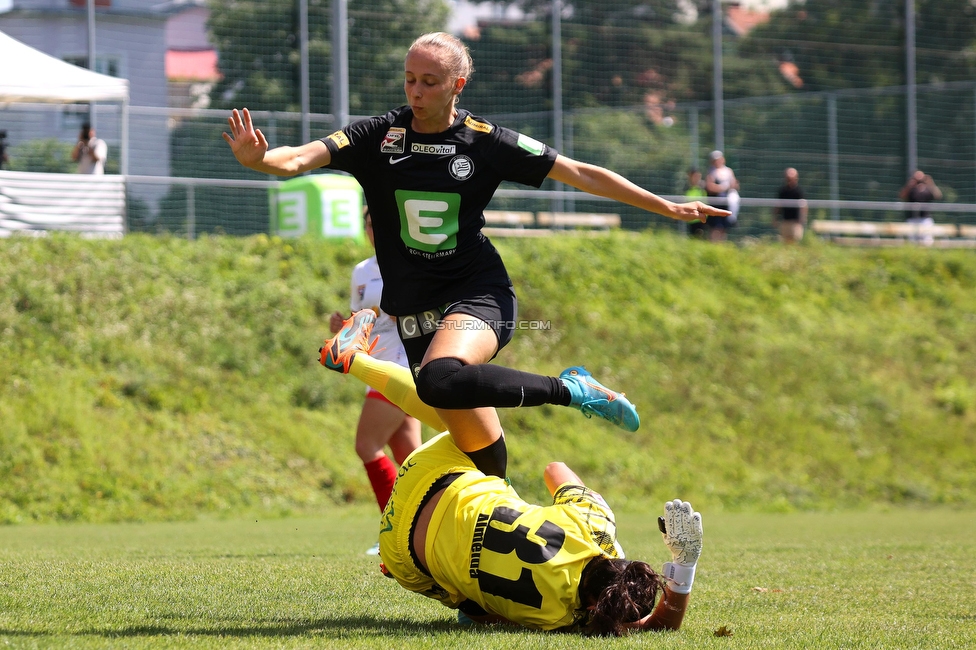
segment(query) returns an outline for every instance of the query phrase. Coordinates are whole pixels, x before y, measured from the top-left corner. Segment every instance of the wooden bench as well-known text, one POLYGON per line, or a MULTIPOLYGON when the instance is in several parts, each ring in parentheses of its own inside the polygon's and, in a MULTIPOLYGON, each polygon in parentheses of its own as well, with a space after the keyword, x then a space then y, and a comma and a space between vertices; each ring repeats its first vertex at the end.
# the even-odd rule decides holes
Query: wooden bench
POLYGON ((487 226, 532 227, 536 224, 534 212, 529 211, 507 211, 485 210, 484 214, 487 226))
POLYGON ((619 228, 621 222, 619 214, 548 212, 486 210, 484 213, 486 225, 481 231, 488 236, 511 236, 528 237, 547 236, 557 232, 568 232, 580 234, 600 234, 612 228, 619 228))
POLYGON ((555 212, 537 212, 537 218, 540 226, 558 229, 586 228, 607 230, 620 227, 621 221, 619 214, 603 213, 577 213, 555 212))
POLYGON ((838 244, 856 246, 898 246, 908 244, 921 244, 937 247, 976 247, 976 226, 958 226, 954 224, 920 224, 901 222, 879 222, 831 220, 817 219, 810 225, 814 232, 821 235, 838 244))

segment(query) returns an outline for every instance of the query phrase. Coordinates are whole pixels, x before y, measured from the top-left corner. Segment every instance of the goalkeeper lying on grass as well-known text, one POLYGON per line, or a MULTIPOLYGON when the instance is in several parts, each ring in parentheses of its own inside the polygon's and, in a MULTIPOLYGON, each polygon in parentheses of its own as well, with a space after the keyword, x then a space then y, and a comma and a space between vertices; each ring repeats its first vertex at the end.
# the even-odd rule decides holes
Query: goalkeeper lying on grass
MULTIPOLYGON (((554 504, 542 506, 525 503, 503 477, 489 476, 477 470, 469 457, 459 450, 447 431, 425 443, 405 459, 380 522, 380 552, 383 572, 407 589, 435 599, 476 622, 506 622, 544 630, 575 630, 594 635, 621 635, 633 630, 678 630, 687 607, 702 543, 701 515, 678 499, 667 503, 659 525, 672 557, 660 575, 645 562, 625 559, 617 541, 613 513, 600 495, 584 486, 578 476, 562 462, 550 463, 543 474, 554 504)), ((356 312, 321 350, 347 360, 343 369, 381 392, 408 413, 439 430, 444 428, 435 411, 417 399, 409 369, 370 357, 368 342, 372 324, 369 311, 356 312)))

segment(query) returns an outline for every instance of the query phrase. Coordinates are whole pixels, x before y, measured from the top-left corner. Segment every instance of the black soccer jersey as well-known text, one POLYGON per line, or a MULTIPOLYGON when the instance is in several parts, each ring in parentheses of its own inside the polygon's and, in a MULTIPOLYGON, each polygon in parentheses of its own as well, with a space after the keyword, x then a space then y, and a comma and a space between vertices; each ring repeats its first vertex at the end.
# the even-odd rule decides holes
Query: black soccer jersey
POLYGON ((384 115, 358 121, 322 139, 332 154, 331 168, 351 173, 363 188, 372 218, 378 263, 385 284, 380 307, 391 315, 404 315, 431 309, 465 297, 482 287, 512 284, 497 250, 481 232, 485 222, 483 212, 501 181, 510 181, 540 187, 554 164, 557 153, 546 145, 514 131, 493 125, 461 109, 449 130, 435 134, 417 133, 411 129, 412 110, 405 105, 384 115))

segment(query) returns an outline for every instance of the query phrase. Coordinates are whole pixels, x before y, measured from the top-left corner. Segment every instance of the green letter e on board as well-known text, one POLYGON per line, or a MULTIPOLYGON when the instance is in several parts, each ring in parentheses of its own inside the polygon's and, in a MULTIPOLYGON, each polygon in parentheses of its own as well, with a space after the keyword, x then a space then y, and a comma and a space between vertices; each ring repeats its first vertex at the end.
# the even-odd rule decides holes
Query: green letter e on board
POLYGON ((321 192, 322 210, 322 234, 326 237, 354 237, 359 234, 362 217, 362 203, 361 194, 358 189, 325 189, 321 192))

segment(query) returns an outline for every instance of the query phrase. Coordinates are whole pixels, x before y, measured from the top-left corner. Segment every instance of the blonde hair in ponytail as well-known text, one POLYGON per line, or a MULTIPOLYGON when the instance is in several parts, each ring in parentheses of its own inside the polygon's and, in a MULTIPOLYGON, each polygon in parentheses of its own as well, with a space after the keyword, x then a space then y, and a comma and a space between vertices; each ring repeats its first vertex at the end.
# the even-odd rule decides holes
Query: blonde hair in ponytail
MULTIPOLYGON (((413 42, 408 50, 408 55, 416 50, 427 49, 435 49, 442 53, 442 57, 448 70, 455 80, 463 77, 466 81, 469 80, 474 71, 473 61, 467 48, 461 40, 450 34, 443 32, 432 32, 421 35, 413 42)), ((454 96, 455 103, 459 102, 459 96, 454 96)))

